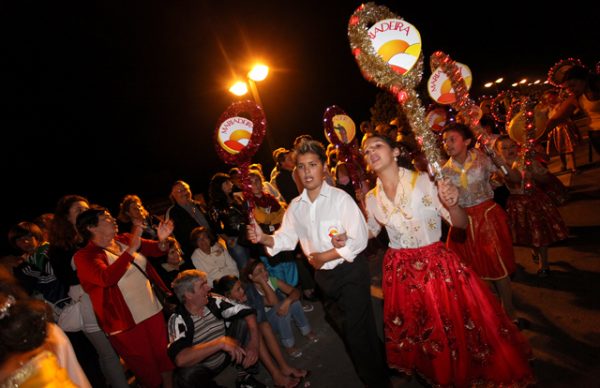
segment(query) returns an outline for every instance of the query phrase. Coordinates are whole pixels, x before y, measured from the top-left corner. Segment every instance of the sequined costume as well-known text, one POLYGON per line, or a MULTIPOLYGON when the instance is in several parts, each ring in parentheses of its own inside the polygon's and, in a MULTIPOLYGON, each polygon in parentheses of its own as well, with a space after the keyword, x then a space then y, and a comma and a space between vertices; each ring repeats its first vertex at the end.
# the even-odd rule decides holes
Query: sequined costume
POLYGON ((444 176, 448 177, 459 189, 459 205, 464 208, 468 215, 469 223, 466 230, 451 228, 446 245, 458 254, 461 259, 474 270, 481 278, 489 280, 498 280, 507 277, 516 271, 516 267, 510 229, 506 212, 497 204, 493 200, 494 193, 490 181, 492 174, 498 171, 489 157, 479 150, 469 150, 463 166, 452 158, 446 163, 443 169, 444 176))
POLYGON ((459 260, 458 256, 439 242, 441 235, 441 216, 449 220, 449 213, 439 201, 436 188, 426 175, 399 168, 399 184, 393 202, 386 197, 379 179, 374 189, 367 194, 366 201, 371 231, 376 235, 384 224, 390 238, 390 247, 384 257, 382 286, 384 297, 384 325, 387 360, 390 367, 409 374, 418 373, 435 386, 451 387, 494 386, 512 387, 525 386, 534 380, 528 361, 531 355, 531 350, 526 340, 507 316, 498 302, 476 273, 459 260))

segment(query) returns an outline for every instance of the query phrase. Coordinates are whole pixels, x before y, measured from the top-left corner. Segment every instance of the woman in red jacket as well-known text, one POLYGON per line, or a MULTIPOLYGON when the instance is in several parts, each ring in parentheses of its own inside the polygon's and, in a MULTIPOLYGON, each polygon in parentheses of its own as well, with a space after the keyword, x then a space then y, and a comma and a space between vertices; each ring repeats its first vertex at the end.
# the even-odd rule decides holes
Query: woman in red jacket
POLYGON ((147 276, 162 289, 167 290, 154 268, 148 262, 147 257, 163 257, 168 247, 166 240, 173 230, 172 222, 161 223, 157 229, 159 241, 141 239, 142 228, 138 225, 133 227, 131 234, 117 235, 118 229, 115 220, 105 208, 93 207, 80 214, 77 218, 77 229, 87 245, 75 254, 74 259, 81 285, 89 295, 100 326, 107 335, 112 345, 133 372, 143 387, 171 386, 171 372, 174 367, 166 353, 167 343, 166 328, 162 312, 162 306, 153 291, 147 276))

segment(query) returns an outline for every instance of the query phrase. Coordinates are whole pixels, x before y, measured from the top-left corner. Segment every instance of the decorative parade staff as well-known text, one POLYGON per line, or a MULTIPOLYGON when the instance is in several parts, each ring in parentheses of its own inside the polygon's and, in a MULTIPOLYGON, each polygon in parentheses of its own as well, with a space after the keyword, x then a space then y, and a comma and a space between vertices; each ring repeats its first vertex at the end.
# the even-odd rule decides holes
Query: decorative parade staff
POLYGON ((356 198, 362 198, 362 194, 361 180, 357 166, 363 167, 364 160, 359 154, 358 146, 355 140, 356 126, 353 120, 339 107, 334 105, 329 107, 325 110, 323 119, 325 136, 329 142, 335 146, 338 151, 338 162, 343 162, 346 164, 351 181, 356 194, 356 198))
POLYGON ((425 117, 425 109, 422 105, 415 88, 423 77, 423 59, 421 49, 421 39, 418 31, 414 26, 397 16, 386 7, 377 5, 373 3, 366 3, 357 8, 350 19, 348 29, 349 39, 353 54, 365 78, 380 87, 389 90, 394 94, 401 105, 428 161, 431 171, 437 178, 441 178, 441 154, 437 142, 437 136, 429 129, 425 117))
POLYGON ((484 150, 490 157, 500 168, 504 175, 508 175, 508 170, 504 164, 500 163, 492 147, 490 147, 490 139, 480 124, 480 120, 482 116, 482 112, 478 105, 469 97, 468 91, 471 81, 471 73, 468 67, 451 59, 450 56, 441 51, 436 51, 430 58, 432 73, 429 84, 431 85, 431 79, 440 78, 440 74, 445 74, 450 82, 451 86, 450 92, 446 94, 451 97, 445 99, 445 103, 449 103, 459 114, 462 118, 464 123, 472 130, 478 142, 482 145, 484 150))
POLYGON ((221 115, 217 123, 215 135, 215 149, 220 158, 227 164, 236 165, 240 168, 243 194, 248 206, 248 213, 249 222, 252 217, 254 206, 254 201, 248 172, 251 158, 254 155, 261 144, 266 132, 266 118, 263 109, 253 101, 247 100, 232 103, 221 115))

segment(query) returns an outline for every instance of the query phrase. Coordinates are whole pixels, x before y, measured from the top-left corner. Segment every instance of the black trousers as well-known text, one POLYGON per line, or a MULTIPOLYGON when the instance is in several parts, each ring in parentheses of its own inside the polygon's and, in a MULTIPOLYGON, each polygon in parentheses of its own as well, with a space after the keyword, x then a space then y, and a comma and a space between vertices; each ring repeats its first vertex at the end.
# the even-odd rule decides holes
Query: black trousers
POLYGON ((322 292, 325 310, 328 317, 333 322, 344 341, 356 371, 364 384, 369 387, 386 387, 389 381, 385 362, 383 345, 377 334, 370 295, 370 274, 366 258, 360 253, 353 263, 346 262, 330 270, 316 270, 315 279, 322 292))

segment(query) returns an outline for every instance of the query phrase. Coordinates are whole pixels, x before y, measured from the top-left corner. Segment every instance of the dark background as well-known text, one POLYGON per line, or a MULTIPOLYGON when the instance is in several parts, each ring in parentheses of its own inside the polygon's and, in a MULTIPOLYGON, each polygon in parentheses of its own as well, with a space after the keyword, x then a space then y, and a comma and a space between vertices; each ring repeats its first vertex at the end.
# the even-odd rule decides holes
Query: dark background
MULTIPOLYGON (((268 135, 255 157, 269 172, 273 164, 270 152, 280 146, 288 147, 298 134, 309 133, 323 141, 322 115, 326 107, 335 104, 341 107, 358 123, 367 119, 378 89, 363 78, 350 52, 347 31, 348 19, 360 2, 352 1, 119 1, 2 2, 0 6, 2 111, 0 116, 3 138, 1 158, 3 196, 0 229, 1 253, 5 253, 8 226, 53 210, 60 195, 78 193, 116 212, 120 197, 136 192, 145 201, 167 197, 172 182, 180 178, 190 183, 194 193, 204 191, 212 174, 229 168, 217 158, 212 139, 219 116, 235 98, 227 90, 234 76, 243 77, 256 60, 262 60, 272 68, 268 78, 257 85, 268 120, 268 135)), ((549 68, 561 58, 576 57, 593 67, 598 59, 598 11, 573 1, 561 7, 535 6, 522 1, 488 2, 479 8, 454 3, 382 1, 395 13, 417 27, 421 34, 426 62, 433 51, 442 50, 471 68, 474 76, 472 95, 482 94, 484 83, 504 76, 504 87, 523 78, 543 80, 549 68)))

